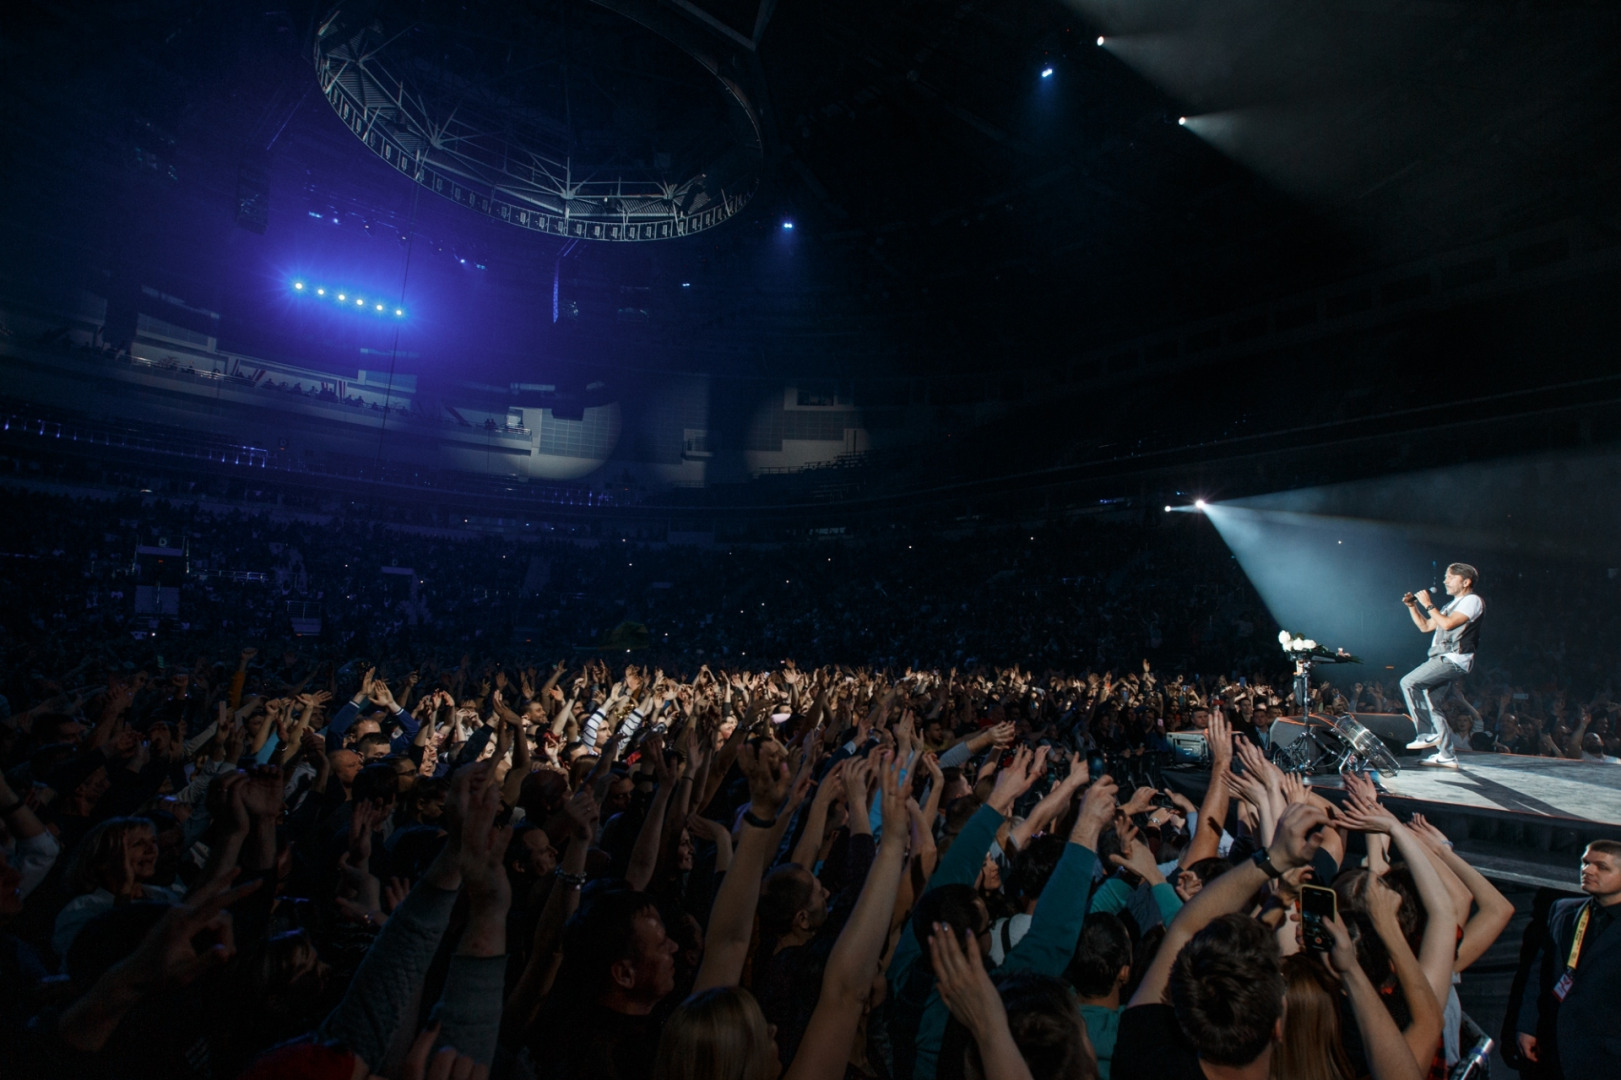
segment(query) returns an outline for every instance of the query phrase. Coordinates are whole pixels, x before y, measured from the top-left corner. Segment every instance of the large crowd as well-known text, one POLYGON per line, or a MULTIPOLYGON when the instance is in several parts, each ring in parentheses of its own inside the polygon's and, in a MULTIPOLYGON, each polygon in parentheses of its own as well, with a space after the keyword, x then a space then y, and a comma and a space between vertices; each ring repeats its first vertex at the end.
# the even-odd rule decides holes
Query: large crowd
MULTIPOLYGON (((1285 672, 1258 653, 1270 625, 1231 567, 1188 585, 1199 552, 1179 540, 1064 533, 764 552, 672 551, 627 542, 545 545, 33 496, 18 505, 38 526, 8 551, 0 760, 0 1076, 721 1078, 1419 1077, 1467 1066, 1482 1035, 1460 1006, 1457 983, 1507 926, 1512 904, 1422 816, 1403 821, 1360 776, 1333 802, 1266 760, 1268 723, 1293 708, 1285 672), (130 545, 185 537, 193 563, 177 617, 133 615, 130 545), (1197 803, 1160 777, 1184 732, 1203 734, 1212 779, 1197 803), (279 624, 286 602, 319 604, 321 633, 300 641, 279 624), (1242 672, 1197 671, 1207 649, 1238 658, 1242 672), (1052 572, 1073 547, 1075 573, 1052 572)), ((1574 988, 1556 983, 1567 945, 1558 924, 1519 1010, 1519 1053, 1573 1076, 1613 1075, 1618 1055, 1585 1018, 1612 960, 1573 962, 1574 988)), ((1548 709, 1555 753, 1614 738, 1608 695, 1537 686, 1524 706, 1497 676, 1450 711, 1461 730, 1501 741, 1515 710, 1548 709)), ((1595 902, 1590 958, 1621 941, 1597 938, 1621 896, 1621 845, 1597 841, 1584 854, 1582 886, 1595 902)), ((1376 708, 1395 688, 1372 683, 1314 687, 1316 709, 1376 708)))
MULTIPOLYGON (((1212 529, 1101 521, 968 530, 949 535, 905 531, 787 545, 680 547, 636 537, 518 537, 232 508, 215 500, 85 499, 11 491, 7 502, 28 526, 0 545, 0 642, 16 650, 0 690, 25 697, 38 689, 20 681, 33 671, 71 670, 94 653, 104 660, 154 664, 163 656, 222 656, 245 640, 273 643, 340 666, 356 656, 393 656, 415 668, 456 667, 465 652, 513 665, 536 655, 610 655, 633 649, 635 661, 673 671, 712 666, 755 667, 791 656, 893 669, 1022 664, 1043 672, 1100 673, 1147 658, 1212 697, 1239 681, 1277 684, 1293 710, 1274 620, 1212 529), (135 547, 162 545, 186 550, 177 617, 159 620, 134 611, 135 587, 156 582, 151 565, 136 568, 135 547), (290 610, 316 618, 295 638, 290 610)), ((1484 587, 1493 609, 1482 668, 1440 704, 1460 738, 1477 750, 1592 759, 1620 758, 1621 604, 1574 573, 1512 573, 1494 564, 1484 587)), ((1353 666, 1334 669, 1313 689, 1314 707, 1327 711, 1406 712, 1392 670, 1353 666)), ((1162 711, 1186 713, 1185 700, 1162 711)))

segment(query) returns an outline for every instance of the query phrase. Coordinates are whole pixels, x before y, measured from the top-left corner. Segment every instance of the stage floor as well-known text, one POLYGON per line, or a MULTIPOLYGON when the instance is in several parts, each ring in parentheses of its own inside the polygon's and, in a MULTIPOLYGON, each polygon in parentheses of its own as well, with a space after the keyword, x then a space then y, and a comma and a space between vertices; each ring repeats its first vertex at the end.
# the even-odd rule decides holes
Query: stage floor
MULTIPOLYGON (((1460 767, 1458 771, 1420 767, 1412 757, 1400 758, 1402 769, 1397 775, 1382 778, 1382 787, 1395 797, 1458 807, 1610 825, 1621 825, 1621 765, 1519 755, 1459 752, 1460 767)), ((1314 786, 1338 787, 1334 777, 1314 778, 1314 786)))

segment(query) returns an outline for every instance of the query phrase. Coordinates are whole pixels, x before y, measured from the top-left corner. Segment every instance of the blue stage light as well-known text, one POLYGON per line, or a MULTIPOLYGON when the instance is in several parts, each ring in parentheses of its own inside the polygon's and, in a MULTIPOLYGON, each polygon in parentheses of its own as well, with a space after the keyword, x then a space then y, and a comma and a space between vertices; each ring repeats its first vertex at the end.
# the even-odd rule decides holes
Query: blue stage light
POLYGON ((1050 78, 1053 74, 1055 70, 1051 67, 1045 67, 1040 74, 1041 78, 1045 79, 1050 78))
POLYGON ((326 291, 323 287, 316 289, 317 295, 325 295, 326 291))
POLYGON ((342 301, 346 299, 345 293, 338 293, 336 298, 340 301, 342 301))
POLYGON ((364 298, 356 298, 355 302, 357 306, 364 307, 364 298))
POLYGON ((404 313, 402 308, 396 308, 394 312, 396 317, 402 317, 404 313))
POLYGON ((298 291, 304 290, 305 286, 302 281, 295 281, 293 284, 294 289, 298 291))
POLYGON ((786 231, 791 231, 795 228, 793 221, 789 220, 785 220, 782 224, 782 229, 786 231))
POLYGON ((384 310, 384 305, 380 303, 375 305, 377 311, 380 311, 384 310))

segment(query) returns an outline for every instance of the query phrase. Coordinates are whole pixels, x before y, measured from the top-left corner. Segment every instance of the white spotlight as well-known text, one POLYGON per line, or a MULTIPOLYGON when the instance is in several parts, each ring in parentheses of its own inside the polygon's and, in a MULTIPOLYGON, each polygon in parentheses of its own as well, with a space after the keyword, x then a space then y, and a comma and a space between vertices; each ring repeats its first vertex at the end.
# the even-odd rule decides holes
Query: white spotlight
POLYGON ((1178 117, 1178 121, 1179 126, 1186 126, 1188 122, 1188 118, 1186 116, 1178 117))
POLYGON ((1101 35, 1096 39, 1096 44, 1101 47, 1105 45, 1105 37, 1101 35))
POLYGON ((1194 505, 1194 507, 1199 510, 1204 510, 1207 506, 1206 500, 1201 499, 1196 499, 1194 505))
POLYGON ((1166 512, 1171 512, 1173 508, 1169 505, 1165 505, 1163 510, 1166 512))

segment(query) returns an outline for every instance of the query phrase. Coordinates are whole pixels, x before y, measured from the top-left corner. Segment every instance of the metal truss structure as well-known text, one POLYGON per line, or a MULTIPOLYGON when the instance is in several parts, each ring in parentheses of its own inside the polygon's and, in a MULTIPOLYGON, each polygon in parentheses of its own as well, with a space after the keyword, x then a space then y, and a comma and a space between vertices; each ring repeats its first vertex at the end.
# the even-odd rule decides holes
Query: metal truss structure
POLYGON ((724 39, 648 0, 575 0, 559 4, 501 5, 411 4, 414 21, 393 18, 396 5, 355 2, 337 4, 317 25, 312 52, 322 91, 344 124, 382 160, 424 187, 473 210, 534 232, 592 241, 653 241, 688 236, 722 224, 744 209, 757 188, 763 157, 761 118, 744 84, 749 66, 724 39))

